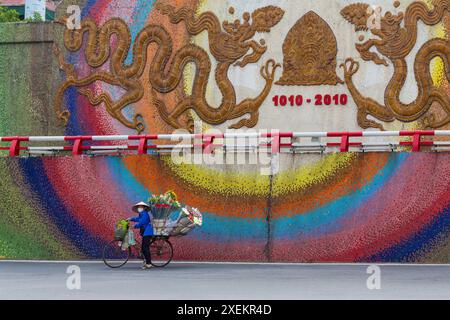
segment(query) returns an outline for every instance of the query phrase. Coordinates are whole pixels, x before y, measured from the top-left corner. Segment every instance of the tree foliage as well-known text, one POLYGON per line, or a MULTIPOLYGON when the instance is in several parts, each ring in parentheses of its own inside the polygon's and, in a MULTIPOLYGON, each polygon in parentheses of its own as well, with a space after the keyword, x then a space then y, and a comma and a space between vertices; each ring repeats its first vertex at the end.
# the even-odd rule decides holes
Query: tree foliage
POLYGON ((24 20, 27 22, 39 22, 43 21, 43 19, 40 13, 38 12, 34 12, 32 17, 30 17, 24 20))
POLYGON ((0 23, 7 22, 15 22, 20 21, 20 17, 19 13, 15 10, 12 10, 2 6, 0 6, 0 23))

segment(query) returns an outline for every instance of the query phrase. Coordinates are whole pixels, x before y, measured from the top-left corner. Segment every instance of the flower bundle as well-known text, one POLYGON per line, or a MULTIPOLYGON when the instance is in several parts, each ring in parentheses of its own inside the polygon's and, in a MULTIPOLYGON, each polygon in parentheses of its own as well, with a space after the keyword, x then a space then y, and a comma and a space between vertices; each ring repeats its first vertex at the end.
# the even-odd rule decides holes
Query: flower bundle
POLYGON ((154 195, 149 199, 149 203, 152 209, 153 219, 167 219, 171 214, 173 212, 181 208, 181 204, 177 201, 177 195, 171 189, 164 194, 158 195, 154 195))
POLYGON ((159 205, 157 204, 164 205, 168 205, 180 208, 181 206, 177 199, 177 196, 175 192, 171 190, 170 190, 163 194, 158 195, 154 195, 149 199, 149 203, 152 205, 159 205))

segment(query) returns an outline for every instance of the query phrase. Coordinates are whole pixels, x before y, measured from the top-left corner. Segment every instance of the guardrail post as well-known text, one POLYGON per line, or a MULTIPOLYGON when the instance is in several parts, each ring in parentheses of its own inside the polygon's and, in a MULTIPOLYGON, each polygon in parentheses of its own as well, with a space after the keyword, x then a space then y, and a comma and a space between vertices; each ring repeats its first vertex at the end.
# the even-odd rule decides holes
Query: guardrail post
POLYGON ((72 154, 78 156, 78 155, 82 155, 83 151, 82 148, 83 138, 80 137, 75 139, 74 144, 72 150, 72 154))
POLYGON ((343 133, 341 137, 340 152, 348 152, 349 150, 349 134, 347 133, 343 133))
POLYGON ((271 142, 271 148, 272 154, 276 154, 280 153, 280 151, 281 137, 279 132, 275 132, 277 133, 271 133, 270 135, 272 139, 271 142))
POLYGON ((412 151, 415 152, 419 152, 421 151, 421 147, 423 143, 421 141, 422 136, 431 136, 435 135, 435 131, 429 131, 423 130, 421 131, 400 131, 400 135, 403 136, 412 136, 412 142, 408 142, 407 144, 412 145, 412 151))
POLYGON ((12 157, 19 156, 20 154, 20 138, 18 137, 14 137, 16 138, 12 140, 11 143, 9 151, 9 156, 12 157))
POLYGON ((420 152, 421 146, 421 134, 417 132, 416 131, 413 135, 412 150, 414 152, 420 152))
POLYGON ((148 148, 148 138, 147 136, 143 136, 139 138, 138 155, 142 155, 147 154, 148 148))
POLYGON ((211 134, 203 134, 202 137, 204 154, 212 154, 215 146, 214 147, 214 142, 216 138, 223 138, 224 136, 223 134, 217 133, 218 134, 213 133, 211 134))

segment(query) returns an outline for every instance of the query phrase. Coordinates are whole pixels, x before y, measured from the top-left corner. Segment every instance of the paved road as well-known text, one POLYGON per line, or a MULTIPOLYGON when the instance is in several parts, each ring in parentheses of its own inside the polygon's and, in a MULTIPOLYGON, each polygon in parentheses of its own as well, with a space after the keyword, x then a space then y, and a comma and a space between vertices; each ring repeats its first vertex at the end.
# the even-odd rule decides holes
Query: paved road
POLYGON ((251 264, 174 263, 163 269, 139 270, 139 264, 131 263, 118 270, 107 269, 102 263, 52 263, 10 262, 2 261, 0 265, 0 299, 138 299, 142 298, 153 299, 209 299, 450 299, 450 265, 433 266, 429 265, 380 265, 381 275, 381 290, 368 290, 366 283, 370 275, 366 273, 368 265, 345 265, 323 264, 317 265, 251 264), (81 272, 81 290, 68 290, 66 285, 67 279, 70 275, 66 273, 68 267, 73 264, 79 265, 81 272))

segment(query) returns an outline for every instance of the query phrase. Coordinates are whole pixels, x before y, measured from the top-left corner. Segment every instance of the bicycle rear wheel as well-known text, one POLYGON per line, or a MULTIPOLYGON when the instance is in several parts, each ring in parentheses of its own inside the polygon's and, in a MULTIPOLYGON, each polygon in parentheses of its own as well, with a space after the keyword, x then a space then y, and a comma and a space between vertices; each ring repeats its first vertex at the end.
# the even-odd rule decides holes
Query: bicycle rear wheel
POLYGON ((119 268, 126 264, 130 258, 131 250, 130 246, 124 250, 121 245, 123 241, 117 240, 113 240, 104 247, 103 254, 103 260, 106 265, 111 268, 119 268))
POLYGON ((151 241, 150 246, 150 250, 151 264, 155 267, 164 267, 170 263, 173 257, 173 248, 171 243, 167 239, 163 238, 156 238, 151 241))

